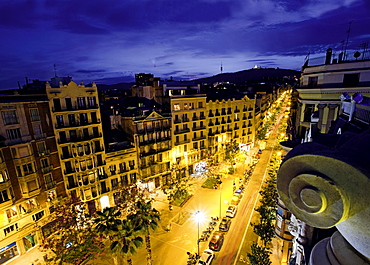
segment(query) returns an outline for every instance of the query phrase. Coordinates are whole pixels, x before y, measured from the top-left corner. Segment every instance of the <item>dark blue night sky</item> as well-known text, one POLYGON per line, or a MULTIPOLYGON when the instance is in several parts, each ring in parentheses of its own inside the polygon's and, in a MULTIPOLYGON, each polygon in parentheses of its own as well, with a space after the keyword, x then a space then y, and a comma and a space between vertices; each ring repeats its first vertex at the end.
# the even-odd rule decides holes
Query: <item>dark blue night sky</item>
POLYGON ((224 72, 233 72, 252 68, 256 65, 263 67, 274 67, 299 70, 303 64, 305 56, 310 52, 312 56, 321 56, 329 46, 339 53, 343 46, 343 41, 347 39, 347 31, 352 20, 348 44, 348 49, 359 49, 362 42, 370 41, 370 1, 366 0, 213 0, 91 0, 87 1, 65 0, 1 0, 0 5, 0 89, 17 87, 17 81, 24 85, 25 78, 47 80, 54 76, 54 63, 58 76, 72 76, 75 81, 95 82, 105 84, 132 81, 135 73, 152 73, 156 76, 165 79, 171 76, 175 79, 190 79, 210 76, 220 73, 220 66, 222 62, 224 72))

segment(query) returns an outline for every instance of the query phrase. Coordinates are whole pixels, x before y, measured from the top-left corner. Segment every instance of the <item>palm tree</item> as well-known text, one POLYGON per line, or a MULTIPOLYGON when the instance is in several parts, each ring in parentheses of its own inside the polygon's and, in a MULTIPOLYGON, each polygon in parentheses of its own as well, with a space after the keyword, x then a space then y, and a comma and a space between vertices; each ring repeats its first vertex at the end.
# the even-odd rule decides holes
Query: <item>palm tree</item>
POLYGON ((143 241, 142 237, 137 234, 143 229, 137 226, 133 226, 133 223, 129 220, 122 220, 118 219, 121 213, 114 207, 105 208, 101 213, 100 211, 96 212, 97 216, 94 221, 96 225, 95 229, 101 234, 105 236, 110 243, 109 250, 113 255, 114 264, 119 265, 121 257, 127 257, 127 264, 132 265, 131 257, 136 253, 136 249, 142 246, 143 241))
POLYGON ((146 247, 147 253, 147 265, 152 265, 151 243, 150 242, 150 230, 154 230, 158 227, 160 219, 160 213, 156 209, 152 208, 151 201, 145 202, 140 200, 136 204, 136 213, 130 215, 126 218, 133 221, 135 227, 141 227, 145 236, 146 247))

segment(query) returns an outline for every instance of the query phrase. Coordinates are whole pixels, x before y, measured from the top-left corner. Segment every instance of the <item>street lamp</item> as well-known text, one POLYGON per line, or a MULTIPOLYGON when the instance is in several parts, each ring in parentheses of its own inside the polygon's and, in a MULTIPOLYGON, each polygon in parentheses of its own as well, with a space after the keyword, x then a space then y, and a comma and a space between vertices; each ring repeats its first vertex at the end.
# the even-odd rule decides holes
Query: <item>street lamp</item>
POLYGON ((197 222, 198 228, 198 237, 197 244, 198 250, 197 255, 199 258, 200 252, 199 254, 200 250, 199 252, 200 235, 200 223, 203 219, 203 215, 200 211, 196 211, 195 214, 195 218, 197 222))
POLYGON ((221 215, 222 201, 222 182, 220 179, 220 197, 219 204, 220 202, 219 213, 219 218, 220 220, 222 216, 221 215))

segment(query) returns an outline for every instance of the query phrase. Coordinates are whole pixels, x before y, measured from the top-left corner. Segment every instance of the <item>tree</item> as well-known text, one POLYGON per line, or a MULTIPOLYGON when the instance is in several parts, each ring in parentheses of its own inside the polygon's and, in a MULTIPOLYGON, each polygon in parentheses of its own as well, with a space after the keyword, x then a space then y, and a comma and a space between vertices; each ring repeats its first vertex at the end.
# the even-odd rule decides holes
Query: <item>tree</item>
POLYGON ((176 168, 173 168, 174 174, 171 174, 171 178, 169 182, 165 185, 164 185, 162 189, 168 200, 170 204, 174 204, 176 200, 177 201, 180 201, 186 199, 189 195, 189 191, 192 185, 190 182, 189 184, 190 178, 184 177, 182 178, 175 174, 176 168))
POLYGON ((139 200, 136 204, 136 213, 130 214, 127 218, 133 222, 134 226, 141 227, 143 232, 145 236, 146 247, 147 253, 147 265, 151 265, 152 263, 151 244, 150 239, 150 231, 154 231, 158 227, 160 219, 160 213, 156 209, 152 207, 151 201, 145 202, 139 200))
POLYGON ((114 207, 108 207, 110 208, 105 208, 102 212, 98 211, 97 216, 94 222, 96 225, 95 229, 99 232, 98 233, 103 235, 109 244, 109 250, 112 254, 113 260, 115 265, 121 264, 121 259, 126 256, 127 259, 127 263, 131 265, 132 263, 131 257, 136 253, 136 249, 142 246, 143 242, 143 238, 138 235, 141 229, 141 227, 134 226, 130 220, 120 220, 119 217, 122 214, 114 207))
POLYGON ((251 253, 247 253, 248 258, 251 265, 268 265, 272 264, 270 257, 271 252, 267 249, 265 247, 261 247, 256 244, 258 243, 253 243, 251 246, 251 253))
POLYGON ((75 199, 70 199, 63 204, 58 206, 51 215, 53 221, 49 223, 53 232, 43 240, 41 247, 45 250, 50 250, 54 255, 51 257, 47 257, 48 264, 63 264, 70 263, 76 265, 82 264, 82 262, 95 258, 102 253, 104 248, 103 239, 93 228, 93 224, 90 216, 85 213, 85 206, 83 202, 79 202, 75 199))

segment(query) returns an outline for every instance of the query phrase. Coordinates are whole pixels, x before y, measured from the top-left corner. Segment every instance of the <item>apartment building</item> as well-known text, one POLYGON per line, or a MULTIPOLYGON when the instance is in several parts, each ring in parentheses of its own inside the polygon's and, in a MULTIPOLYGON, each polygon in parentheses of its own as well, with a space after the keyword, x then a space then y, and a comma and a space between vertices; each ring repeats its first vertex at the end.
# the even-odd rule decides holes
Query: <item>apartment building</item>
POLYGON ((119 200, 121 195, 119 191, 120 191, 122 187, 127 187, 131 185, 136 183, 138 179, 138 168, 137 155, 136 148, 130 144, 128 145, 123 145, 120 143, 115 143, 110 145, 106 150, 106 156, 107 176, 108 174, 107 183, 108 187, 110 191, 107 198, 109 200, 104 202, 107 204, 101 206, 103 207, 107 206, 108 207, 114 206, 119 200))
POLYGON ((208 145, 209 155, 213 158, 215 162, 220 162, 223 158, 224 149, 227 143, 233 141, 237 142, 244 150, 249 150, 253 145, 255 137, 255 99, 250 99, 246 96, 240 96, 239 98, 219 99, 212 99, 211 97, 207 97, 206 109, 207 117, 206 123, 208 127, 208 145))
POLYGON ((172 117, 172 130, 171 134, 172 144, 172 163, 174 166, 177 176, 183 177, 188 176, 194 173, 198 170, 198 163, 207 158, 207 152, 208 146, 206 124, 206 94, 192 94, 186 95, 186 92, 181 92, 180 95, 173 95, 170 97, 170 101, 172 117))
POLYGON ((87 203, 90 212, 100 209, 107 204, 108 199, 107 195, 110 191, 107 172, 105 168, 106 162, 101 121, 101 115, 99 110, 98 93, 96 85, 93 83, 91 87, 86 87, 83 83, 79 85, 72 81, 65 85, 60 83, 59 87, 53 87, 49 84, 46 85, 46 91, 49 102, 51 117, 51 122, 56 136, 58 152, 60 154, 61 164, 65 185, 69 197, 78 198, 87 203))
POLYGON ((319 110, 319 121, 318 125, 322 133, 327 133, 333 121, 336 120, 341 112, 340 107, 340 98, 343 93, 350 93, 348 94, 360 93, 364 96, 370 96, 370 90, 369 86, 370 80, 370 60, 338 61, 338 59, 333 57, 331 49, 328 49, 325 60, 320 64, 312 64, 308 61, 303 68, 301 78, 301 85, 297 90, 299 94, 299 106, 297 110, 297 118, 296 123, 297 131, 300 137, 304 138, 309 126, 312 113, 319 110))
POLYGON ((43 237, 44 227, 47 221, 47 217, 53 210, 53 205, 58 199, 66 196, 60 162, 48 105, 48 101, 45 95, 23 95, 0 96, 0 203, 0 264, 24 254, 39 244, 43 237))
POLYGON ((169 114, 160 114, 153 110, 146 110, 140 115, 122 117, 122 128, 127 134, 130 141, 135 144, 138 164, 138 179, 148 187, 151 190, 160 186, 168 181, 171 175, 170 154, 172 146, 171 141, 171 118, 169 114))

